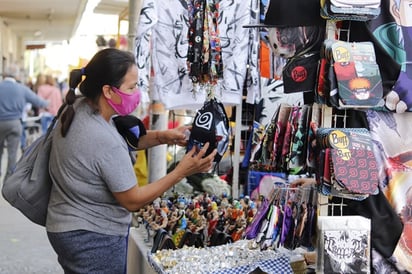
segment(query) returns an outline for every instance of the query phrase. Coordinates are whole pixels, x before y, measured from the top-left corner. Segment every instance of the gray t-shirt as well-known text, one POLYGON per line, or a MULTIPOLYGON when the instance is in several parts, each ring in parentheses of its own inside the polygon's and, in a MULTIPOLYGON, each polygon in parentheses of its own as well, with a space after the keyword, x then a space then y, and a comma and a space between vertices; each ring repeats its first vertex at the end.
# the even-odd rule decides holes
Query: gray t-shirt
POLYGON ((75 105, 75 115, 69 131, 65 138, 61 137, 59 122, 53 133, 53 142, 51 151, 49 168, 53 183, 48 210, 46 227, 48 232, 63 232, 75 230, 86 230, 111 235, 126 235, 131 219, 130 211, 119 205, 112 193, 126 191, 137 184, 137 180, 126 144, 112 123, 108 123, 102 116, 94 112, 84 99, 75 105))

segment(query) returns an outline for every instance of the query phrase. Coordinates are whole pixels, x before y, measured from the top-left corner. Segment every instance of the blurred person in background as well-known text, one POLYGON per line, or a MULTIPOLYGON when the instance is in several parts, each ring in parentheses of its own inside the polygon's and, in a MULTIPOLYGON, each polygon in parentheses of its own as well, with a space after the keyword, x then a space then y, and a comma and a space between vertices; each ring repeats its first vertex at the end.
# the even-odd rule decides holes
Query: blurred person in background
POLYGON ((45 76, 45 80, 43 84, 40 84, 37 88, 37 95, 49 102, 48 108, 43 108, 39 109, 39 114, 41 118, 42 133, 45 134, 51 122, 56 115, 59 109, 63 102, 61 92, 55 80, 50 74, 45 76))
MULTIPOLYGON (((23 111, 22 116, 22 120, 21 118, 22 124, 22 132, 20 144, 21 150, 23 152, 26 146, 26 142, 27 138, 26 134, 27 122, 28 117, 29 117, 33 115, 33 107, 31 103, 27 102, 23 111)), ((29 77, 25 83, 26 86, 33 91, 34 85, 31 78, 29 77)))
POLYGON ((21 151, 23 152, 26 146, 26 140, 27 138, 26 133, 27 119, 30 115, 32 110, 32 104, 30 103, 26 103, 26 104, 23 111, 21 120, 22 126, 22 133, 20 143, 21 151))
MULTIPOLYGON (((46 78, 45 74, 39 73, 36 78, 36 80, 33 85, 32 89, 37 95, 38 91, 38 87, 45 84, 46 82, 46 78)), ((35 116, 39 116, 39 108, 33 106, 32 108, 34 117, 35 116)))
POLYGON ((4 144, 5 146, 0 146, 0 171, 1 169, 1 161, 4 147, 7 149, 8 160, 5 178, 14 170, 17 158, 17 153, 22 134, 23 127, 22 124, 22 115, 27 103, 31 103, 33 106, 45 108, 49 103, 38 96, 24 84, 17 82, 16 77, 18 77, 18 70, 14 68, 8 68, 3 75, 5 76, 4 80, 0 82, 0 144, 4 144))

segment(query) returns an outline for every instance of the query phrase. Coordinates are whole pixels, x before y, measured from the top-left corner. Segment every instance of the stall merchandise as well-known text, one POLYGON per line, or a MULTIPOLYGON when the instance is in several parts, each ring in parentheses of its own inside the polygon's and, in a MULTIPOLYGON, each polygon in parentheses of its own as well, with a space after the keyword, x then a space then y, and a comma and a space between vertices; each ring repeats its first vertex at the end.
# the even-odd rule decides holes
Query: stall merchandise
MULTIPOLYGON (((245 274, 250 273, 257 269, 259 269, 265 273, 293 273, 290 263, 290 259, 287 255, 271 250, 262 251, 250 248, 250 242, 242 240, 230 245, 224 245, 199 249, 199 248, 188 247, 177 250, 165 250, 152 254, 148 255, 149 261, 153 266, 156 271, 160 274, 175 273, 197 273, 218 274, 222 273, 229 274, 245 274)), ((298 260, 303 261, 302 256, 298 260)))
POLYGON ((166 5, 154 0, 143 1, 142 11, 136 37, 136 53, 139 71, 139 87, 147 93, 151 84, 151 93, 155 93, 156 99, 163 103, 167 109, 195 109, 201 107, 209 91, 212 90, 225 105, 236 105, 241 103, 243 85, 247 77, 248 51, 249 44, 248 35, 248 30, 242 27, 250 22, 251 18, 250 10, 252 1, 212 1, 198 0, 186 1, 172 0, 166 5))
POLYGON ((318 228, 319 232, 318 243, 317 269, 318 273, 370 273, 370 220, 359 216, 320 216, 318 220, 318 228))
MULTIPOLYGON (((168 109, 188 106, 199 107, 204 103, 201 93, 211 91, 222 98, 223 104, 239 104, 245 90, 254 92, 247 95, 247 101, 258 106, 247 153, 241 167, 248 169, 248 184, 245 192, 255 204, 255 221, 231 199, 219 197, 217 213, 205 209, 208 203, 194 202, 177 210, 181 223, 173 226, 181 235, 199 237, 208 250, 214 229, 208 229, 210 225, 224 234, 219 234, 220 243, 229 243, 227 236, 241 240, 243 235, 252 235, 249 240, 262 250, 286 248, 319 248, 312 244, 314 217, 320 215, 360 215, 369 220, 371 228, 355 235, 367 240, 359 251, 367 256, 361 258, 357 271, 366 273, 370 270, 379 273, 412 271, 410 255, 410 195, 408 179, 410 175, 410 150, 407 113, 397 115, 391 114, 412 111, 411 81, 412 61, 411 9, 404 0, 362 1, 344 0, 316 1, 281 0, 263 1, 190 1, 188 6, 179 1, 174 5, 158 6, 154 0, 147 0, 138 33, 138 58, 142 88, 148 88, 150 64, 153 59, 154 89, 168 109), (289 182, 290 175, 314 179, 317 188, 310 191, 319 193, 319 202, 303 198, 289 200, 288 186, 278 188, 280 184, 289 182), (287 214, 296 215, 291 219, 295 229, 289 236, 294 240, 290 241, 284 233, 287 214), (250 23, 260 26, 248 29, 242 27, 250 23), (271 186, 275 189, 277 199, 272 199, 271 186), (340 206, 339 213, 333 211, 334 203, 340 206), (293 211, 293 204, 299 204, 299 211, 293 211), (314 5, 309 9, 302 9, 302 5, 314 5), (176 54, 164 55, 174 48, 176 54), (153 49, 153 58, 145 50, 153 49), (329 137, 335 138, 340 142, 332 143, 329 137), (265 64, 271 68, 262 68, 260 64, 265 64)), ((353 240, 353 235, 344 229, 327 233, 323 226, 321 230, 324 240, 341 233, 340 238, 353 240)), ((341 263, 339 272, 347 272, 353 265, 341 263)), ((323 265, 320 271, 326 272, 324 252, 317 263, 323 265)), ((166 268, 171 267, 171 255, 164 255, 168 263, 166 268)), ((161 226, 165 218, 159 217, 156 225, 161 226)), ((364 229, 355 225, 349 231, 364 229)))

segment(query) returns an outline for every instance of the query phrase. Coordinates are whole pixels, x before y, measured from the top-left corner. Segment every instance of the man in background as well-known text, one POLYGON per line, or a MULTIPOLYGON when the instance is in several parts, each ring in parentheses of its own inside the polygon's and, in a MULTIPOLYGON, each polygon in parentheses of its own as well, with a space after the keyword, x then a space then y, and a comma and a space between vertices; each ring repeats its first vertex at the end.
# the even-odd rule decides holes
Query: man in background
POLYGON ((33 92, 25 85, 17 82, 16 77, 18 77, 18 68, 12 68, 12 67, 5 70, 3 74, 4 79, 0 83, 0 171, 1 169, 1 161, 4 147, 7 149, 7 166, 5 178, 12 173, 15 168, 18 148, 23 129, 21 120, 22 118, 22 114, 27 103, 31 103, 34 107, 44 108, 48 106, 48 102, 42 99, 33 92))

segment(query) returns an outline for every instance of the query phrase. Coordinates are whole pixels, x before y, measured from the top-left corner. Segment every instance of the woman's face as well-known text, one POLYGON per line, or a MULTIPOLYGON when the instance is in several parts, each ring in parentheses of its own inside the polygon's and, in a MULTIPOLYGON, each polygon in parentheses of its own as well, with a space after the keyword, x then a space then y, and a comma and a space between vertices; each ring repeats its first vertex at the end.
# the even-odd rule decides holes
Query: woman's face
POLYGON ((134 65, 130 67, 125 76, 123 82, 119 88, 122 91, 126 93, 132 93, 136 91, 137 87, 138 71, 137 66, 134 65))

